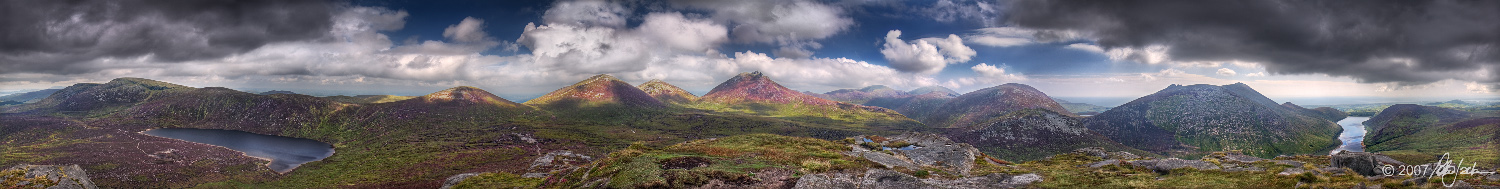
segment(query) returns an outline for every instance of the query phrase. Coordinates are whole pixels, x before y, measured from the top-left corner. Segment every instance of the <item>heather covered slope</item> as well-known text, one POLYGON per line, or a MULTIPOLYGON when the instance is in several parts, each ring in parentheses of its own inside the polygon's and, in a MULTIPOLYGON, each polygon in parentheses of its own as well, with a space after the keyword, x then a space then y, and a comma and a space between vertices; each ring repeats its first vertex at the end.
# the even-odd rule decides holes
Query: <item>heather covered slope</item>
POLYGON ((1004 115, 1012 111, 1034 108, 1046 109, 1067 116, 1075 116, 1045 94, 1029 86, 1022 84, 1010 83, 966 93, 947 102, 934 109, 931 114, 925 116, 922 122, 930 126, 940 128, 958 128, 967 127, 982 123, 992 118, 1004 115))
POLYGON ((1105 107, 1091 104, 1070 102, 1068 101, 1054 98, 1053 100, 1057 102, 1068 111, 1076 114, 1083 115, 1092 115, 1100 113, 1107 111, 1111 107, 1105 107))
POLYGON ((338 96, 327 96, 322 98, 330 100, 335 101, 346 103, 357 104, 364 104, 383 103, 392 102, 414 98, 418 96, 406 96, 384 95, 364 95, 348 96, 340 95, 338 96))
POLYGON ((561 88, 545 95, 529 100, 524 104, 546 108, 570 108, 593 107, 616 105, 632 108, 658 108, 665 107, 665 104, 638 88, 607 74, 600 74, 566 87, 561 88))
POLYGON ((2 96, 0 96, 0 102, 11 101, 25 103, 33 103, 45 98, 56 92, 62 89, 45 89, 43 90, 13 94, 2 96))
POLYGON ((1079 118, 1065 115, 1049 110, 1037 108, 1012 111, 972 126, 959 128, 945 128, 941 130, 946 136, 952 138, 957 142, 970 143, 985 153, 998 158, 1023 161, 1036 160, 1050 155, 1068 152, 1075 149, 1090 147, 1100 147, 1112 151, 1127 151, 1140 155, 1154 155, 1150 153, 1125 146, 1093 131, 1083 127, 1079 122, 1079 118))
POLYGON ((135 78, 119 78, 103 84, 81 83, 62 89, 35 103, 19 106, 5 108, 4 112, 42 111, 63 114, 96 116, 113 112, 137 103, 174 94, 192 88, 184 86, 147 79, 135 78))
POLYGON ((833 125, 842 125, 849 128, 887 130, 919 130, 923 128, 922 124, 888 109, 877 107, 852 104, 823 99, 789 89, 778 84, 759 72, 742 73, 717 86, 687 108, 726 114, 749 115, 778 118, 792 121, 833 125))
POLYGON ((662 102, 670 104, 680 104, 689 103, 698 100, 698 96, 692 94, 676 86, 657 79, 652 80, 637 86, 644 92, 654 98, 662 102))
POLYGON ((1365 122, 1368 132, 1365 139, 1366 151, 1385 153, 1399 160, 1410 162, 1436 162, 1438 157, 1444 154, 1449 154, 1453 160, 1461 159, 1489 167, 1500 165, 1500 117, 1490 112, 1466 112, 1447 108, 1406 104, 1399 104, 1390 106, 1365 122))
POLYGON ((863 105, 882 107, 896 111, 912 119, 919 120, 923 119, 937 108, 955 98, 945 93, 933 92, 918 95, 895 98, 886 97, 872 99, 863 105))
POLYGON ((913 95, 919 95, 936 92, 945 96, 954 97, 960 96, 961 94, 954 91, 945 87, 939 86, 930 86, 926 87, 923 87, 911 90, 906 93, 913 95))
POLYGON ((826 93, 819 98, 821 98, 854 104, 864 104, 872 99, 881 98, 890 98, 911 96, 912 94, 897 90, 881 85, 874 85, 859 89, 842 89, 833 91, 826 93))
POLYGON ((1218 86, 1200 84, 1188 86, 1172 85, 1167 88, 1084 120, 1086 127, 1130 147, 1173 156, 1193 155, 1211 151, 1240 150, 1250 155, 1268 157, 1285 154, 1306 154, 1317 153, 1337 145, 1336 136, 1341 129, 1338 125, 1321 117, 1306 115, 1279 105, 1245 85, 1237 84, 1218 86))
POLYGON ((1345 112, 1335 109, 1328 107, 1320 107, 1313 109, 1308 109, 1290 102, 1286 102, 1280 105, 1304 115, 1309 115, 1325 119, 1333 122, 1337 122, 1349 116, 1349 114, 1345 112))

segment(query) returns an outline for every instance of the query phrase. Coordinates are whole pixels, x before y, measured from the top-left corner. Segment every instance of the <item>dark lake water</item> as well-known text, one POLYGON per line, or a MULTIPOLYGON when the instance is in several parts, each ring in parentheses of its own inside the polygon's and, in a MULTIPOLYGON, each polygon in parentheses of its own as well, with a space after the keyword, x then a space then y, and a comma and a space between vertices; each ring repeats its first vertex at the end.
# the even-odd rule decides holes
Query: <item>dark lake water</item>
POLYGON ((147 135, 181 140, 218 146, 245 153, 245 155, 270 160, 268 167, 273 170, 280 173, 288 172, 304 163, 321 160, 332 155, 334 151, 331 145, 316 140, 268 135, 264 135, 232 130, 171 128, 146 130, 142 133, 147 135))
POLYGON ((1362 142, 1364 137, 1367 133, 1363 124, 1361 123, 1371 118, 1369 117, 1348 117, 1337 122, 1343 129, 1343 132, 1337 137, 1343 143, 1337 148, 1332 151, 1336 153, 1341 150, 1347 150, 1353 152, 1363 152, 1363 147, 1362 142))

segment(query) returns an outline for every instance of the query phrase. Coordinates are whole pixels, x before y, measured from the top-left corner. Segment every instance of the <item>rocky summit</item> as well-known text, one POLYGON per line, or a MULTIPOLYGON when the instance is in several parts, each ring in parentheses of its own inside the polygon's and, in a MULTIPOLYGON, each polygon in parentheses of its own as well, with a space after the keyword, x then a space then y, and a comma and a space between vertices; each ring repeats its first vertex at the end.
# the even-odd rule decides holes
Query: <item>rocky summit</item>
POLYGON ((789 89, 773 81, 762 73, 758 72, 741 73, 717 86, 702 97, 702 101, 718 103, 726 103, 730 104, 741 103, 761 103, 784 104, 800 104, 824 106, 838 105, 838 102, 820 98, 809 95, 789 89))
POLYGON ((690 103, 698 100, 698 97, 674 85, 670 84, 658 79, 654 79, 638 86, 639 89, 654 98, 662 102, 675 104, 690 103))
POLYGON ((1005 159, 1020 160, 1036 160, 1054 154, 1063 153, 1075 149, 1087 147, 1104 147, 1109 150, 1126 151, 1143 154, 1151 153, 1134 149, 1120 144, 1080 125, 1080 118, 1069 116, 1046 109, 1035 108, 1014 111, 991 119, 983 123, 961 128, 944 128, 939 131, 959 142, 972 144, 987 154, 1005 159))
POLYGON ((665 107, 664 103, 638 88, 607 74, 600 74, 566 87, 561 88, 540 97, 529 100, 523 104, 544 107, 594 107, 610 105, 620 105, 635 108, 658 108, 665 107))
POLYGON ((62 166, 48 165, 30 165, 22 164, 0 171, 0 186, 11 188, 36 188, 59 189, 93 189, 97 188, 85 171, 77 165, 62 166))
POLYGON ((890 98, 912 96, 908 93, 890 88, 883 85, 874 85, 859 89, 842 89, 829 92, 822 95, 815 95, 821 98, 855 104, 864 104, 872 99, 879 98, 890 98))
POLYGON ((1075 116, 1045 94, 1027 85, 1014 83, 1009 83, 964 94, 949 101, 934 109, 932 113, 924 117, 922 122, 932 127, 945 128, 962 128, 984 123, 994 117, 1001 116, 1013 111, 1035 108, 1045 109, 1068 116, 1075 116))
POLYGON ((1237 83, 1229 85, 1219 86, 1202 84, 1186 86, 1172 85, 1162 90, 1083 120, 1085 127, 1131 147, 1165 155, 1177 156, 1227 150, 1239 150, 1254 156, 1267 157, 1285 154, 1304 154, 1325 151, 1339 144, 1335 137, 1341 128, 1333 122, 1316 115, 1308 115, 1280 105, 1256 92, 1247 85, 1237 83))

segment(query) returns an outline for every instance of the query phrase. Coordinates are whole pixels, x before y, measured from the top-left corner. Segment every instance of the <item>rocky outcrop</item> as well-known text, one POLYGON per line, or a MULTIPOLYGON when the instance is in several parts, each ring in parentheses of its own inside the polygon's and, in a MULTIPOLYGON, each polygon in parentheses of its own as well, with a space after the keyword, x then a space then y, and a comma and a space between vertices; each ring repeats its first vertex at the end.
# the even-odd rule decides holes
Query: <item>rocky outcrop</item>
POLYGON ((59 189, 93 189, 97 188, 89 178, 85 171, 77 165, 62 166, 48 165, 33 165, 21 164, 7 169, 0 173, 0 187, 13 188, 36 188, 59 189))
POLYGON ((593 157, 564 150, 550 152, 534 160, 530 165, 529 172, 522 175, 522 177, 529 178, 543 178, 548 176, 551 172, 561 170, 570 169, 574 169, 593 160, 593 157))
POLYGON ((446 179, 440 189, 449 189, 467 179, 471 177, 477 176, 482 173, 464 173, 457 175, 451 176, 446 179))
POLYGON ((1128 162, 1134 165, 1144 167, 1160 173, 1167 173, 1174 169, 1183 168, 1192 168, 1200 170, 1218 170, 1222 168, 1210 162, 1199 160, 1186 160, 1175 158, 1167 158, 1169 159, 1147 160, 1142 160, 1130 161, 1128 162))
POLYGON ((800 178, 794 188, 804 189, 823 188, 870 188, 874 189, 895 188, 905 189, 912 188, 1019 188, 1028 186, 1032 183, 1042 181, 1042 176, 1034 174, 1008 175, 1004 174, 991 174, 983 176, 968 177, 950 180, 936 179, 923 179, 896 171, 881 169, 871 169, 862 174, 840 173, 828 173, 807 175, 800 178))
POLYGON ((1331 156, 1330 161, 1332 167, 1348 168, 1361 175, 1366 176, 1373 176, 1382 174, 1377 167, 1385 165, 1406 165, 1403 163, 1383 155, 1376 153, 1342 151, 1331 156))

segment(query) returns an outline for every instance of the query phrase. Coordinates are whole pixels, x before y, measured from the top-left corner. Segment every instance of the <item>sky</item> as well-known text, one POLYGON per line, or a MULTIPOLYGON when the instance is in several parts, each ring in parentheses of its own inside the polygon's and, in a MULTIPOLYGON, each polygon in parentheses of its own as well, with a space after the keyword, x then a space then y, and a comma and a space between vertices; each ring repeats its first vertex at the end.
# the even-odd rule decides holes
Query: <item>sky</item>
POLYGON ((1500 1, 1278 1, 1109 1, 961 0, 915 1, 850 0, 486 1, 357 0, 353 1, 148 1, 144 0, 86 1, 17 0, 0 2, 0 94, 61 87, 79 83, 102 83, 118 77, 139 77, 198 87, 225 87, 247 91, 287 90, 311 95, 348 95, 371 94, 420 95, 456 86, 475 86, 515 101, 524 101, 597 74, 610 74, 635 85, 658 78, 700 95, 740 72, 760 71, 793 90, 819 92, 879 85, 905 90, 926 86, 944 86, 963 93, 1007 83, 1026 83, 1052 96, 1113 104, 1147 95, 1171 85, 1245 83, 1277 101, 1308 100, 1301 105, 1373 101, 1476 99, 1495 98, 1500 86, 1500 1))

